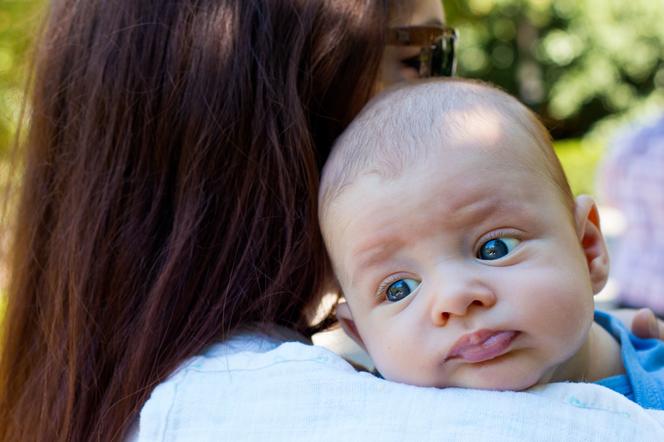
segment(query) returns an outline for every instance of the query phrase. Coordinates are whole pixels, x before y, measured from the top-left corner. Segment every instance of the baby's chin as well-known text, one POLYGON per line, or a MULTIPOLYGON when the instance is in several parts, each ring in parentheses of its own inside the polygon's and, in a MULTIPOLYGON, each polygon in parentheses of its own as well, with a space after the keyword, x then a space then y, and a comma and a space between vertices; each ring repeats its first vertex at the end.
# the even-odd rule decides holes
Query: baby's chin
POLYGON ((545 373, 536 373, 532 372, 520 375, 517 370, 510 372, 506 370, 483 370, 480 368, 473 376, 461 376, 457 378, 444 379, 434 376, 426 379, 405 375, 391 374, 383 375, 384 379, 395 382, 422 387, 449 388, 464 388, 488 390, 503 391, 521 391, 526 390, 539 384, 545 383, 550 379, 550 375, 545 373))

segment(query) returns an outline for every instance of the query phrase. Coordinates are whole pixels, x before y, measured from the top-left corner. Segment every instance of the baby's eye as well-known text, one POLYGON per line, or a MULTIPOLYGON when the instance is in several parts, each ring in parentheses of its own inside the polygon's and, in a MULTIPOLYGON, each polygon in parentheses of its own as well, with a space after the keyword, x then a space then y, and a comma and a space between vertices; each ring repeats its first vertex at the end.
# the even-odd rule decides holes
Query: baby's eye
POLYGON ((477 258, 484 260, 495 260, 503 257, 509 253, 518 245, 520 241, 514 238, 506 237, 502 237, 500 238, 492 239, 484 243, 480 248, 477 254, 477 258))
POLYGON ((409 278, 404 278, 396 281, 390 284, 385 291, 386 297, 388 301, 392 302, 396 302, 406 297, 410 294, 419 286, 420 282, 416 280, 409 278))

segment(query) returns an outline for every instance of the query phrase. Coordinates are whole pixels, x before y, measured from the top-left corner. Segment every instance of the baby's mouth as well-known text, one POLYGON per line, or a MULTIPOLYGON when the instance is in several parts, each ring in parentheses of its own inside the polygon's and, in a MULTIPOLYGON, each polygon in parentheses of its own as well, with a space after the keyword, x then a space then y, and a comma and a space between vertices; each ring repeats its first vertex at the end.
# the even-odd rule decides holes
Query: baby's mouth
POLYGON ((513 330, 505 331, 499 331, 482 329, 475 332, 464 335, 457 340, 446 356, 445 361, 453 359, 462 359, 468 362, 475 363, 487 361, 495 358, 505 353, 519 333, 513 330))

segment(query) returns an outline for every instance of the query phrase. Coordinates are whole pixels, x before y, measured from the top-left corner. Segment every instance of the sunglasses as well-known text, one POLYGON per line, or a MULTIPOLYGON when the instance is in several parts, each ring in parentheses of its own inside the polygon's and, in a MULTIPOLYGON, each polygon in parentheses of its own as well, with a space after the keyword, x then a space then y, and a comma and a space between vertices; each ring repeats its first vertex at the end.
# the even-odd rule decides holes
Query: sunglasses
POLYGON ((456 29, 444 26, 408 26, 404 27, 388 28, 387 45, 394 46, 421 46, 420 54, 402 61, 402 63, 414 68, 418 71, 420 78, 445 76, 449 77, 455 75, 456 67, 455 47, 458 36, 456 29))

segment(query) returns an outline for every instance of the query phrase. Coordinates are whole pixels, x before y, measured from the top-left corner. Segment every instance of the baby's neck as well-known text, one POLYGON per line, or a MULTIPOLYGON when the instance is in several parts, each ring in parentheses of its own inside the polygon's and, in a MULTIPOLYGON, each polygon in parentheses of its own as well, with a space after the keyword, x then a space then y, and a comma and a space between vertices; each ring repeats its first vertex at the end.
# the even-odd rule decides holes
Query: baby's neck
POLYGON ((554 373, 550 382, 563 381, 590 382, 594 382, 604 378, 624 373, 624 369, 621 357, 620 344, 606 330, 596 323, 593 322, 585 343, 577 353, 565 363, 558 367, 554 373))

